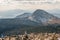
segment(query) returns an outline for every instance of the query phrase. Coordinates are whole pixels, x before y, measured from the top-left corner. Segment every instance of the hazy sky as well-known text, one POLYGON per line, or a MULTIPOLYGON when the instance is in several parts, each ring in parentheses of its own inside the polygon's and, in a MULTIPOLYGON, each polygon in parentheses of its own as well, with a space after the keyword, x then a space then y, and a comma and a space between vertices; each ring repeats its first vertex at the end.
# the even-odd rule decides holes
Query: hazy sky
MULTIPOLYGON (((51 0, 53 1, 49 0, 48 1, 46 0, 47 1, 43 0, 43 1, 40 0, 40 2, 28 2, 24 1, 24 2, 20 0, 0 0, 0 12, 2 11, 2 13, 4 11, 17 9, 29 10, 34 9, 42 9, 46 10, 59 9, 60 7, 60 0, 51 0)), ((3 14, 7 14, 5 16, 9 14, 8 12, 8 14, 4 13, 1 15, 1 12, 0 14, 0 18, 1 18, 5 15, 3 14)), ((14 13, 13 16, 15 15, 14 13)), ((11 14, 10 13, 10 15, 11 15, 11 14)))

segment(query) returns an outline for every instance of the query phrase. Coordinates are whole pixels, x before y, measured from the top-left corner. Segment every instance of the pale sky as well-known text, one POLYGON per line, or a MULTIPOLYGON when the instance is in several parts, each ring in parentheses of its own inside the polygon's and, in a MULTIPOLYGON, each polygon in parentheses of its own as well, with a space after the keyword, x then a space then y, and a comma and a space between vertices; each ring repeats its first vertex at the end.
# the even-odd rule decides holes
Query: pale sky
MULTIPOLYGON (((16 9, 14 10, 19 9, 26 10, 39 9, 49 10, 56 9, 60 9, 60 0, 54 0, 49 3, 50 0, 47 2, 40 2, 42 3, 38 2, 20 2, 20 0, 16 1, 18 0, 0 0, 0 11, 3 11, 1 12, 5 11, 9 10, 13 10, 16 9)), ((1 13, 0 14, 0 18, 3 17, 4 16, 4 12, 2 17, 1 14, 1 13)), ((15 15, 14 13, 13 15, 15 15)), ((41 1, 42 0, 40 0, 40 1, 41 1)), ((6 13, 6 15, 7 15, 7 14, 6 13)))
POLYGON ((31 3, 23 3, 23 2, 14 1, 14 0, 0 0, 0 11, 3 11, 3 10, 11 10, 11 9, 55 9, 56 8, 57 9, 58 8, 59 9, 60 8, 60 3, 57 3, 57 2, 60 2, 60 0, 54 0, 53 3, 41 3, 40 5, 39 3, 35 4, 34 3, 31 4, 31 3), (58 1, 56 2, 56 1, 58 1), (26 8, 26 7, 28 7, 26 8))

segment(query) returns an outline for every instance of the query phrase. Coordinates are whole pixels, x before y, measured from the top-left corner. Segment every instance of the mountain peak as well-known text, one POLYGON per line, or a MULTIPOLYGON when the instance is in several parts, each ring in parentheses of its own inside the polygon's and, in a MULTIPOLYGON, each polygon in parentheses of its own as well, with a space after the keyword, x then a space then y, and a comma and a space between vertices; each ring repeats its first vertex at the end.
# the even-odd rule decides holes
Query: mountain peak
POLYGON ((37 9, 33 14, 34 15, 39 15, 37 16, 48 14, 48 12, 46 12, 46 11, 41 9, 37 9))
POLYGON ((45 21, 45 23, 49 21, 50 20, 58 18, 48 12, 44 10, 38 9, 32 14, 32 18, 38 22, 42 21, 40 22, 44 23, 45 21))
POLYGON ((35 10, 38 11, 43 11, 45 10, 39 9, 35 10))

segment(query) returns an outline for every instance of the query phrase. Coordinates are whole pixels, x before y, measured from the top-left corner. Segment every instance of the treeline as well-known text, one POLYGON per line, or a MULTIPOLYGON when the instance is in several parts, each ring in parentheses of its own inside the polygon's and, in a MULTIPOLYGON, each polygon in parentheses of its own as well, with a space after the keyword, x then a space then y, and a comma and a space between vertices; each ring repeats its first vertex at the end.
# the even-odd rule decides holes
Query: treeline
POLYGON ((4 32, 5 35, 18 35, 18 34, 24 34, 25 31, 27 31, 27 33, 38 33, 39 32, 39 33, 46 33, 47 32, 47 33, 60 33, 60 25, 56 26, 55 25, 49 25, 49 26, 28 26, 28 25, 20 25, 20 26, 17 26, 17 28, 13 28, 13 29, 7 30, 4 32), (20 26, 21 26, 21 27, 20 26))

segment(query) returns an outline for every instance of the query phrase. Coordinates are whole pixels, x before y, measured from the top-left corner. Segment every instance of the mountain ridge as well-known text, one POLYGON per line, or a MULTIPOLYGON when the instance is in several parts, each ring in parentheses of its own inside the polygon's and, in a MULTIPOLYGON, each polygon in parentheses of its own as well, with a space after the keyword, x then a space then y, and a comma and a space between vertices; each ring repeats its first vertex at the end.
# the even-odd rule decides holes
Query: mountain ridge
POLYGON ((55 30, 56 28, 55 27, 56 24, 57 26, 60 25, 60 19, 54 16, 54 15, 48 13, 48 12, 44 11, 45 10, 38 9, 32 13, 31 15, 30 14, 28 14, 28 17, 27 14, 18 15, 16 18, 13 18, 13 19, 0 19, 0 33, 4 33, 5 32, 6 33, 7 32, 9 34, 9 33, 13 33, 14 34, 14 33, 17 33, 17 30, 20 33, 19 31, 23 32, 22 31, 28 30, 27 31, 29 30, 30 31, 30 30, 33 31, 33 30, 36 31, 37 29, 36 28, 40 29, 38 31, 40 31, 41 28, 41 32, 45 32, 48 31, 48 29, 51 29, 49 30, 51 32, 54 29, 54 31, 53 32, 57 31, 55 30), (46 27, 46 29, 44 29, 46 27), (44 27, 44 26, 46 26, 44 27), (47 27, 47 26, 49 26, 47 27), (50 27, 52 27, 50 28, 50 27), (59 20, 58 19, 59 19, 59 20), (2 31, 1 30, 2 30, 2 31), (43 30, 43 31, 42 31, 43 30), (13 32, 12 32, 13 31, 13 32))

